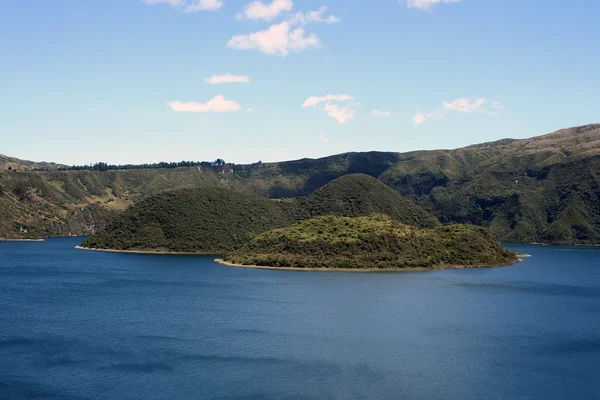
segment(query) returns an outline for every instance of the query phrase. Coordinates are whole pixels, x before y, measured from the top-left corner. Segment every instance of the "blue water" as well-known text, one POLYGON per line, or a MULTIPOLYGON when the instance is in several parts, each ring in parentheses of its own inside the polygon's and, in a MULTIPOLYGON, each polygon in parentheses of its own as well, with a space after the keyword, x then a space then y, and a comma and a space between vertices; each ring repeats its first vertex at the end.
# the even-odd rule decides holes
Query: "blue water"
POLYGON ((253 270, 220 266, 205 256, 162 256, 85 252, 73 248, 81 239, 51 239, 41 243, 0 243, 0 399, 442 399, 600 399, 600 249, 532 246, 510 246, 534 256, 510 268, 409 273, 358 274, 253 270))

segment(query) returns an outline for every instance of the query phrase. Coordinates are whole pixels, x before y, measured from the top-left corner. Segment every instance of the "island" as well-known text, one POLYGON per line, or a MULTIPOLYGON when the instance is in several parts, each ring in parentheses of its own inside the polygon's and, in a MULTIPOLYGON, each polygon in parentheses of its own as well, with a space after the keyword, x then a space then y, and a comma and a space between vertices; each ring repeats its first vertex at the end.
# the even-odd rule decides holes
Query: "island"
POLYGON ((377 214, 360 217, 321 216, 300 222, 290 227, 272 230, 262 233, 237 250, 227 254, 217 261, 226 265, 261 268, 311 270, 401 271, 458 268, 479 268, 511 265, 521 260, 517 254, 502 247, 488 229, 471 225, 456 225, 421 228, 404 224, 386 215, 377 214))
POLYGON ((113 218, 109 224, 81 244, 80 248, 94 250, 154 253, 222 254, 236 250, 261 233, 274 229, 288 227, 300 221, 326 215, 345 217, 355 217, 376 214, 384 214, 401 223, 421 228, 439 226, 439 221, 424 209, 376 179, 365 174, 350 174, 335 179, 307 196, 281 199, 269 199, 220 187, 210 188, 183 189, 159 194, 139 202, 113 218))

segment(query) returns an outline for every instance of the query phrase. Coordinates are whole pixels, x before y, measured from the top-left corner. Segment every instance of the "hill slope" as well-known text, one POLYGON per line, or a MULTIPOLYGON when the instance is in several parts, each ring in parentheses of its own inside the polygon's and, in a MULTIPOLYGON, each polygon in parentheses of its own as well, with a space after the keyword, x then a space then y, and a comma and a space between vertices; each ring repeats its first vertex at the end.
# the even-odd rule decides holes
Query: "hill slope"
POLYGON ((67 166, 54 163, 46 162, 37 162, 18 159, 19 158, 10 157, 0 154, 0 171, 17 170, 23 171, 27 171, 37 169, 51 170, 55 170, 67 166))
POLYGON ((410 197, 432 213, 443 223, 468 223, 490 227, 496 236, 507 242, 542 242, 560 244, 600 244, 600 124, 562 130, 551 134, 524 140, 508 140, 478 145, 450 151, 422 152, 401 156, 402 160, 379 177, 382 181, 405 195, 410 197))
POLYGON ((433 227, 440 223, 426 211, 376 179, 364 174, 349 174, 336 179, 317 190, 309 196, 295 199, 299 209, 304 212, 303 219, 319 216, 328 215, 350 217, 366 216, 373 214, 385 214, 402 223, 419 227, 433 227))
POLYGON ((182 189, 221 187, 266 198, 305 196, 332 180, 348 173, 360 172, 375 176, 390 167, 398 157, 395 153, 370 152, 342 154, 315 160, 309 159, 271 164, 233 165, 206 167, 184 167, 169 169, 114 170, 101 172, 85 170, 81 171, 0 171, 0 238, 25 238, 91 234, 103 227, 112 214, 120 212, 130 205, 160 193, 182 189), (80 213, 90 216, 89 207, 93 208, 95 217, 82 219, 80 213))
POLYGON ((0 237, 36 237, 92 233, 103 226, 112 214, 155 194, 186 188, 220 187, 268 198, 306 196, 336 178, 353 173, 362 173, 375 177, 402 195, 410 198, 434 215, 444 224, 467 223, 489 227, 497 237, 506 242, 543 242, 561 244, 600 244, 600 124, 594 124, 561 130, 551 134, 522 140, 509 139, 452 150, 421 151, 407 153, 375 152, 342 154, 315 160, 307 159, 287 162, 209 167, 94 172, 90 171, 0 171, 0 237))
POLYGON ((328 216, 316 218, 301 222, 291 227, 269 231, 259 235, 239 250, 225 256, 224 260, 231 263, 241 265, 293 268, 314 268, 375 269, 421 267, 429 268, 452 267, 475 267, 509 265, 517 261, 516 254, 502 248, 485 228, 470 226, 452 226, 420 229, 402 224, 387 216, 375 215, 366 217, 349 218, 328 216))
POLYGON ((220 188, 186 189, 159 194, 142 201, 119 215, 107 226, 85 241, 81 246, 89 248, 123 250, 222 253, 239 247, 258 234, 275 228, 289 226, 297 221, 316 215, 338 215, 349 216, 366 215, 391 211, 394 219, 421 227, 435 226, 437 222, 431 215, 373 178, 366 175, 349 175, 335 180, 313 194, 305 198, 282 200, 272 200, 220 188), (371 199, 372 194, 381 196, 380 202, 371 199))
POLYGON ((82 246, 89 248, 123 250, 191 252, 216 253, 235 249, 257 234, 273 228, 287 226, 294 222, 290 213, 284 211, 276 201, 219 188, 207 188, 167 192, 142 201, 116 217, 102 230, 84 241, 82 246))

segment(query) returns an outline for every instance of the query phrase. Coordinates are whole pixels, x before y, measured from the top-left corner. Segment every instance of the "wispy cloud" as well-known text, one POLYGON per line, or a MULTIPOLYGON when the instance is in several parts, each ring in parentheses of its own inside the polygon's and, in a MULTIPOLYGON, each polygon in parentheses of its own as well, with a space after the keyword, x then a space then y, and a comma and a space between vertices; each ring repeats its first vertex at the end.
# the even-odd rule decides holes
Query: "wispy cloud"
POLYGON ((329 142, 330 140, 330 138, 326 136, 322 131, 320 134, 320 140, 323 142, 329 142))
POLYGON ((295 25, 306 25, 310 23, 321 23, 332 24, 341 22, 337 16, 331 15, 326 16, 327 8, 326 6, 321 6, 318 10, 305 12, 299 11, 292 16, 289 20, 290 24, 295 25))
POLYGON ((434 109, 428 112, 418 111, 413 118, 413 123, 416 125, 420 125, 430 119, 440 119, 444 118, 447 112, 456 112, 466 114, 481 113, 490 115, 497 114, 498 111, 504 109, 504 107, 499 101, 492 101, 488 107, 497 111, 492 111, 485 106, 489 102, 483 98, 476 98, 472 99, 466 98, 459 98, 452 101, 444 102, 442 106, 434 109))
POLYGON ((238 83, 250 83, 250 77, 246 76, 235 75, 227 73, 222 75, 213 75, 203 80, 207 83, 215 85, 217 84, 238 83))
POLYGON ((356 113, 356 107, 359 103, 349 103, 355 99, 351 95, 337 94, 329 94, 324 96, 311 96, 305 100, 302 106, 304 108, 320 108, 330 116, 335 119, 340 123, 344 124, 349 120, 355 117, 356 113))
POLYGON ((214 11, 220 9, 223 5, 223 0, 194 0, 186 6, 185 10, 186 12, 209 11, 214 11))
POLYGON ((261 20, 270 21, 274 19, 283 13, 292 11, 294 4, 292 0, 274 0, 270 3, 265 3, 259 0, 255 0, 245 6, 243 12, 236 15, 237 19, 261 20))
POLYGON ((449 102, 444 102, 444 107, 449 110, 458 112, 463 113, 472 113, 481 109, 484 104, 486 103, 486 99, 481 98, 477 98, 472 100, 467 98, 460 98, 449 102))
POLYGON ((217 95, 206 103, 186 102, 171 102, 167 104, 175 111, 178 112, 203 113, 209 113, 214 112, 218 113, 239 111, 242 109, 241 105, 233 101, 226 100, 223 95, 217 95))
POLYGON ((186 0, 141 0, 141 2, 148 5, 165 4, 169 5, 175 8, 183 6, 185 4, 186 0))
MULTIPOLYGON (((414 8, 425 11, 430 11, 433 6, 434 5, 442 3, 447 4, 460 2, 462 0, 406 0, 406 5, 410 8, 414 8)), ((401 0, 398 2, 402 3, 405 1, 401 0)))
POLYGON ((189 12, 191 13, 201 11, 214 11, 220 9, 224 4, 222 0, 141 0, 141 2, 148 5, 165 4, 169 5, 174 8, 179 9, 185 12, 189 12))
POLYGON ((281 23, 273 25, 266 30, 248 34, 236 35, 231 38, 226 46, 238 50, 257 50, 265 54, 274 55, 286 56, 291 52, 299 52, 311 48, 317 48, 321 46, 320 40, 314 33, 306 34, 303 28, 291 29, 289 22, 285 21, 281 23))
POLYGON ((383 111, 375 109, 373 110, 372 111, 372 115, 378 117, 391 117, 392 115, 392 113, 388 111, 383 111))
POLYGON ((344 124, 349 120, 355 117, 356 111, 353 105, 340 105, 329 103, 324 105, 324 109, 328 114, 330 116, 337 120, 339 123, 344 124))
POLYGON ((417 112, 417 113, 413 118, 413 122, 415 125, 419 125, 423 124, 426 120, 431 119, 442 119, 445 115, 444 110, 440 108, 438 108, 426 113, 421 111, 417 112))
POLYGON ((501 110, 505 109, 504 105, 497 101, 493 101, 490 106, 490 108, 497 110, 501 110))
POLYGON ((306 99, 302 106, 304 108, 317 106, 320 103, 326 103, 335 101, 340 102, 351 101, 355 99, 352 96, 343 94, 329 94, 320 97, 318 96, 312 96, 306 99))

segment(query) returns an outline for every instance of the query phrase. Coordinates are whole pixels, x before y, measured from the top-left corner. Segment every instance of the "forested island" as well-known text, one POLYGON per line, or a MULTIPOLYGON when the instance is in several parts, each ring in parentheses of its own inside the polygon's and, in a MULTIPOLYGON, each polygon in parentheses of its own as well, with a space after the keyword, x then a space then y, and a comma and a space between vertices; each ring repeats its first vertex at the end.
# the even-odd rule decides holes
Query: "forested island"
POLYGON ((226 255, 219 261, 230 265, 287 269, 370 270, 377 271, 410 269, 475 268, 511 265, 519 260, 514 252, 504 249, 487 229, 470 225, 440 226, 422 229, 401 223, 388 216, 382 215, 372 215, 352 218, 329 216, 319 217, 304 221, 287 228, 272 230, 259 235, 241 248, 226 255))
POLYGON ((438 221, 426 211, 374 178, 363 174, 354 174, 340 177, 308 196, 288 199, 273 200, 221 188, 187 189, 169 192, 148 198, 115 217, 106 227, 82 243, 84 248, 134 251, 182 252, 216 254, 235 250, 260 233, 277 228, 287 227, 297 222, 318 216, 329 215, 350 217, 377 214, 385 214, 402 223, 418 227, 431 227, 439 225, 438 221))
POLYGON ((93 235, 85 245, 101 248, 205 252, 216 250, 225 253, 243 245, 260 233, 277 228, 284 228, 313 217, 328 215, 351 217, 378 214, 390 215, 400 222, 417 226, 425 222, 445 225, 468 224, 487 228, 501 242, 591 245, 600 245, 600 124, 569 128, 530 139, 507 139, 451 150, 418 151, 406 153, 384 152, 347 153, 318 159, 304 159, 286 162, 233 165, 219 159, 213 162, 190 162, 129 165, 92 164, 88 166, 74 167, 51 163, 37 163, 0 155, 0 239, 38 239, 58 236, 93 235), (358 174, 368 176, 372 182, 365 186, 354 178, 358 174))
POLYGON ((278 268, 362 270, 420 269, 483 267, 510 265, 518 260, 515 254, 503 248, 487 228, 465 225, 441 226, 438 221, 423 209, 374 178, 363 174, 353 174, 338 178, 308 196, 288 199, 272 200, 220 188, 179 190, 154 196, 130 208, 110 222, 108 226, 82 243, 81 248, 87 249, 129 252, 211 254, 226 253, 222 261, 233 264, 278 268))

